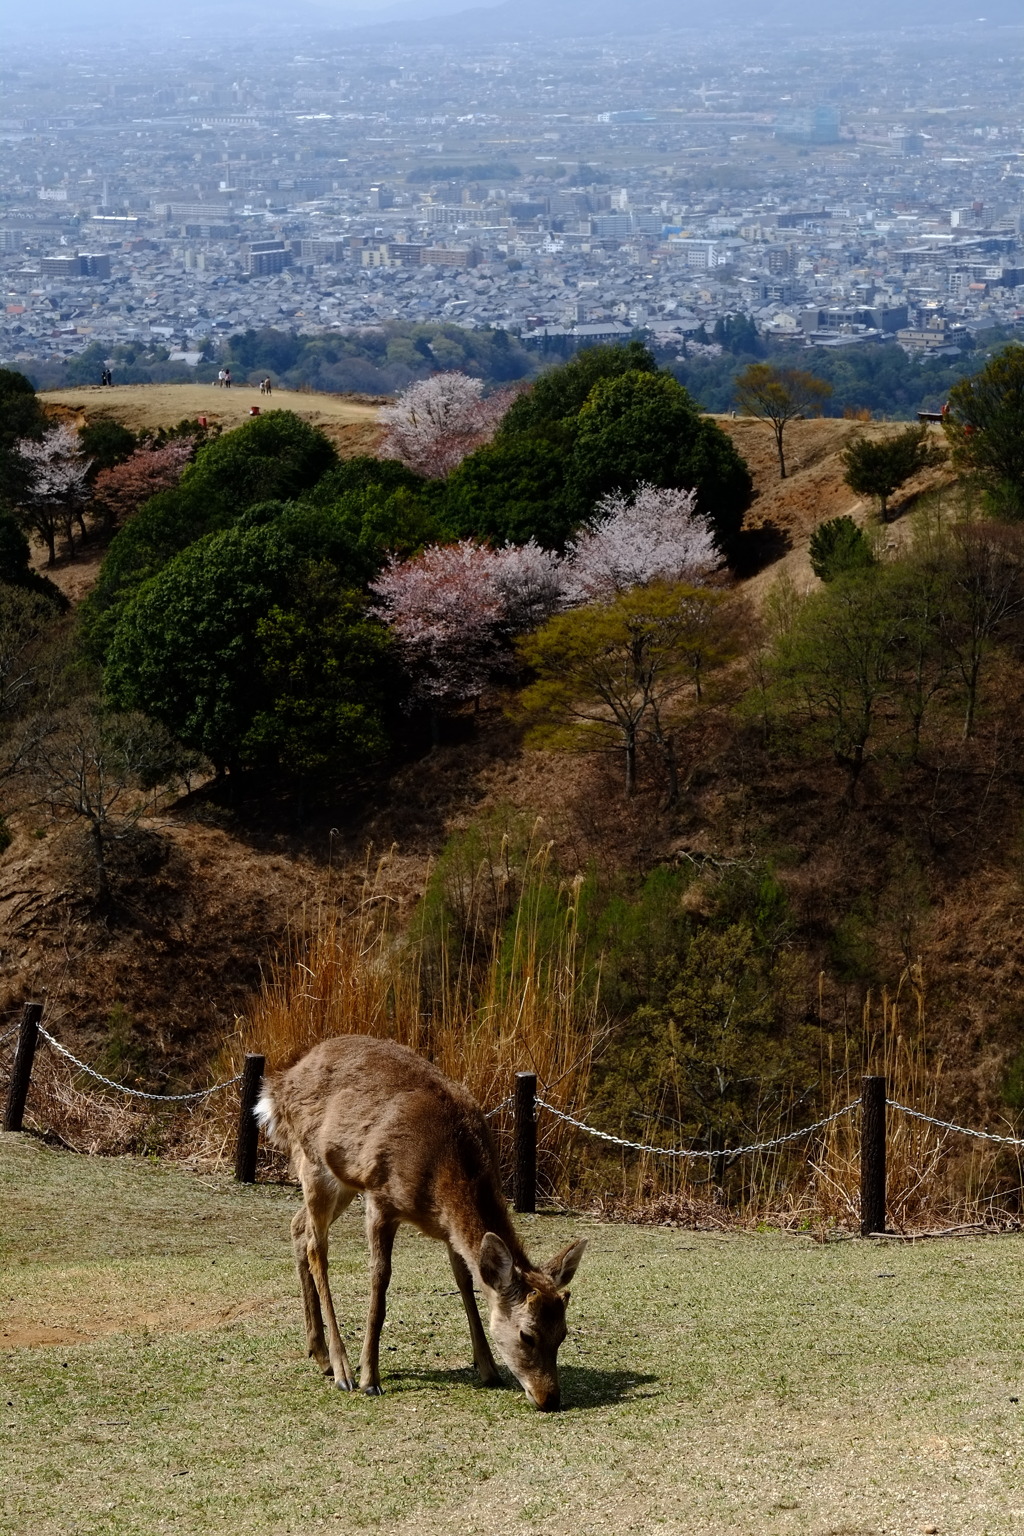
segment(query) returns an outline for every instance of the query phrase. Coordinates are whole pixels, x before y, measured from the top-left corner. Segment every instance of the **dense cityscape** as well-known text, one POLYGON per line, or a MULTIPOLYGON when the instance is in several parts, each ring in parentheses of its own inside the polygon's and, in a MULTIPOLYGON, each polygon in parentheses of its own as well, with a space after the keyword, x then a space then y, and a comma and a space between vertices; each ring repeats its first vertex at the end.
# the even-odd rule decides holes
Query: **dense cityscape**
MULTIPOLYGON (((143 50, 77 41, 45 56, 26 45, 8 54, 2 132, 8 169, 0 199, 0 260, 5 291, 1 360, 43 380, 88 350, 89 363, 117 347, 143 349, 163 379, 188 378, 213 359, 218 338, 266 325, 305 334, 366 332, 390 322, 440 322, 505 331, 542 350, 644 332, 664 350, 699 356, 722 316, 746 316, 759 335, 821 349, 897 341, 909 355, 953 356, 995 327, 1002 336, 1024 319, 1024 118, 1020 98, 1020 30, 921 31, 898 36, 820 40, 669 37, 577 42, 551 47, 403 44, 356 34, 302 51, 270 40, 143 50)), ((395 362, 414 345, 404 336, 392 341, 395 362)), ((431 361, 445 367, 443 338, 431 361)))

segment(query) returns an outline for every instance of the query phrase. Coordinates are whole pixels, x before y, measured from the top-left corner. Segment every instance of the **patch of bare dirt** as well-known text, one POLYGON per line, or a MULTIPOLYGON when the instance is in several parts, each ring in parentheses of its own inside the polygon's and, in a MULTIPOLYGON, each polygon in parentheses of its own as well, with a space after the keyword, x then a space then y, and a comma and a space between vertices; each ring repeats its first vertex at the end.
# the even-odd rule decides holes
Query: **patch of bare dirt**
POLYGON ((77 1307, 80 1317, 85 1313, 82 1327, 46 1326, 16 1315, 8 1316, 0 1329, 0 1351, 22 1348, 66 1347, 87 1343, 104 1336, 138 1330, 153 1333, 170 1334, 217 1329, 240 1318, 255 1315, 266 1309, 264 1303, 254 1301, 216 1309, 202 1309, 172 1301, 158 1310, 119 1305, 116 1310, 90 1315, 88 1306, 79 1297, 77 1307))
POLYGON ((94 588, 98 580, 103 559, 106 553, 106 547, 95 544, 87 544, 73 555, 59 555, 55 564, 50 567, 47 563, 47 552, 44 545, 33 543, 31 550, 31 564, 38 573, 48 578, 64 595, 73 606, 79 604, 94 588))

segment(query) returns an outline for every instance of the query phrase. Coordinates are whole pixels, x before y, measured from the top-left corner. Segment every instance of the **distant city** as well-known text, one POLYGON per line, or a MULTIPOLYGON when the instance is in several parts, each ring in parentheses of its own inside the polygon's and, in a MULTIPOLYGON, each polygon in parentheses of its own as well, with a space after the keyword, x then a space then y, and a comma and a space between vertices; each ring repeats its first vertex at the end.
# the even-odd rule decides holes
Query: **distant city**
POLYGON ((642 333, 670 352, 694 356, 723 316, 747 316, 758 334, 813 349, 898 343, 910 355, 956 356, 988 331, 1010 332, 1024 323, 1024 102, 1024 30, 920 29, 889 37, 804 39, 794 33, 711 39, 687 35, 561 43, 411 44, 338 37, 307 52, 266 40, 153 47, 76 44, 50 50, 9 49, 3 73, 5 177, 0 197, 1 362, 44 378, 86 352, 91 359, 130 345, 147 349, 167 379, 196 376, 224 337, 254 328, 345 334, 422 320, 503 331, 542 351, 642 333))

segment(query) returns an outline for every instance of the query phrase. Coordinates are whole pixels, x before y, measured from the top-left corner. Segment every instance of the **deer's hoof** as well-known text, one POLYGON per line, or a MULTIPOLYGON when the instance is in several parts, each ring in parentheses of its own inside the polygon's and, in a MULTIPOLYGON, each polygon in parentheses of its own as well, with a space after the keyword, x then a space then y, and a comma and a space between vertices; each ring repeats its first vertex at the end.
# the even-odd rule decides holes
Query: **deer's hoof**
POLYGON ((379 1384, 368 1386, 362 1389, 364 1395, 371 1397, 382 1397, 384 1394, 384 1389, 379 1384))

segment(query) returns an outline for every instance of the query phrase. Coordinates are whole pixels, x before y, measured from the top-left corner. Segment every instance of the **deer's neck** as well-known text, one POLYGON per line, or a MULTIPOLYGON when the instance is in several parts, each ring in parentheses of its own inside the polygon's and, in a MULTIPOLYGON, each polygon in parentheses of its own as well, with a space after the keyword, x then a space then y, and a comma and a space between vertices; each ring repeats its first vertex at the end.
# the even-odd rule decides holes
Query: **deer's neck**
POLYGON ((489 1232, 501 1238, 511 1253, 515 1263, 524 1270, 533 1268, 512 1222, 506 1202, 495 1180, 486 1176, 470 1186, 462 1184, 451 1190, 445 1210, 448 1240, 469 1265, 474 1274, 479 1275, 479 1254, 484 1235, 489 1232))

